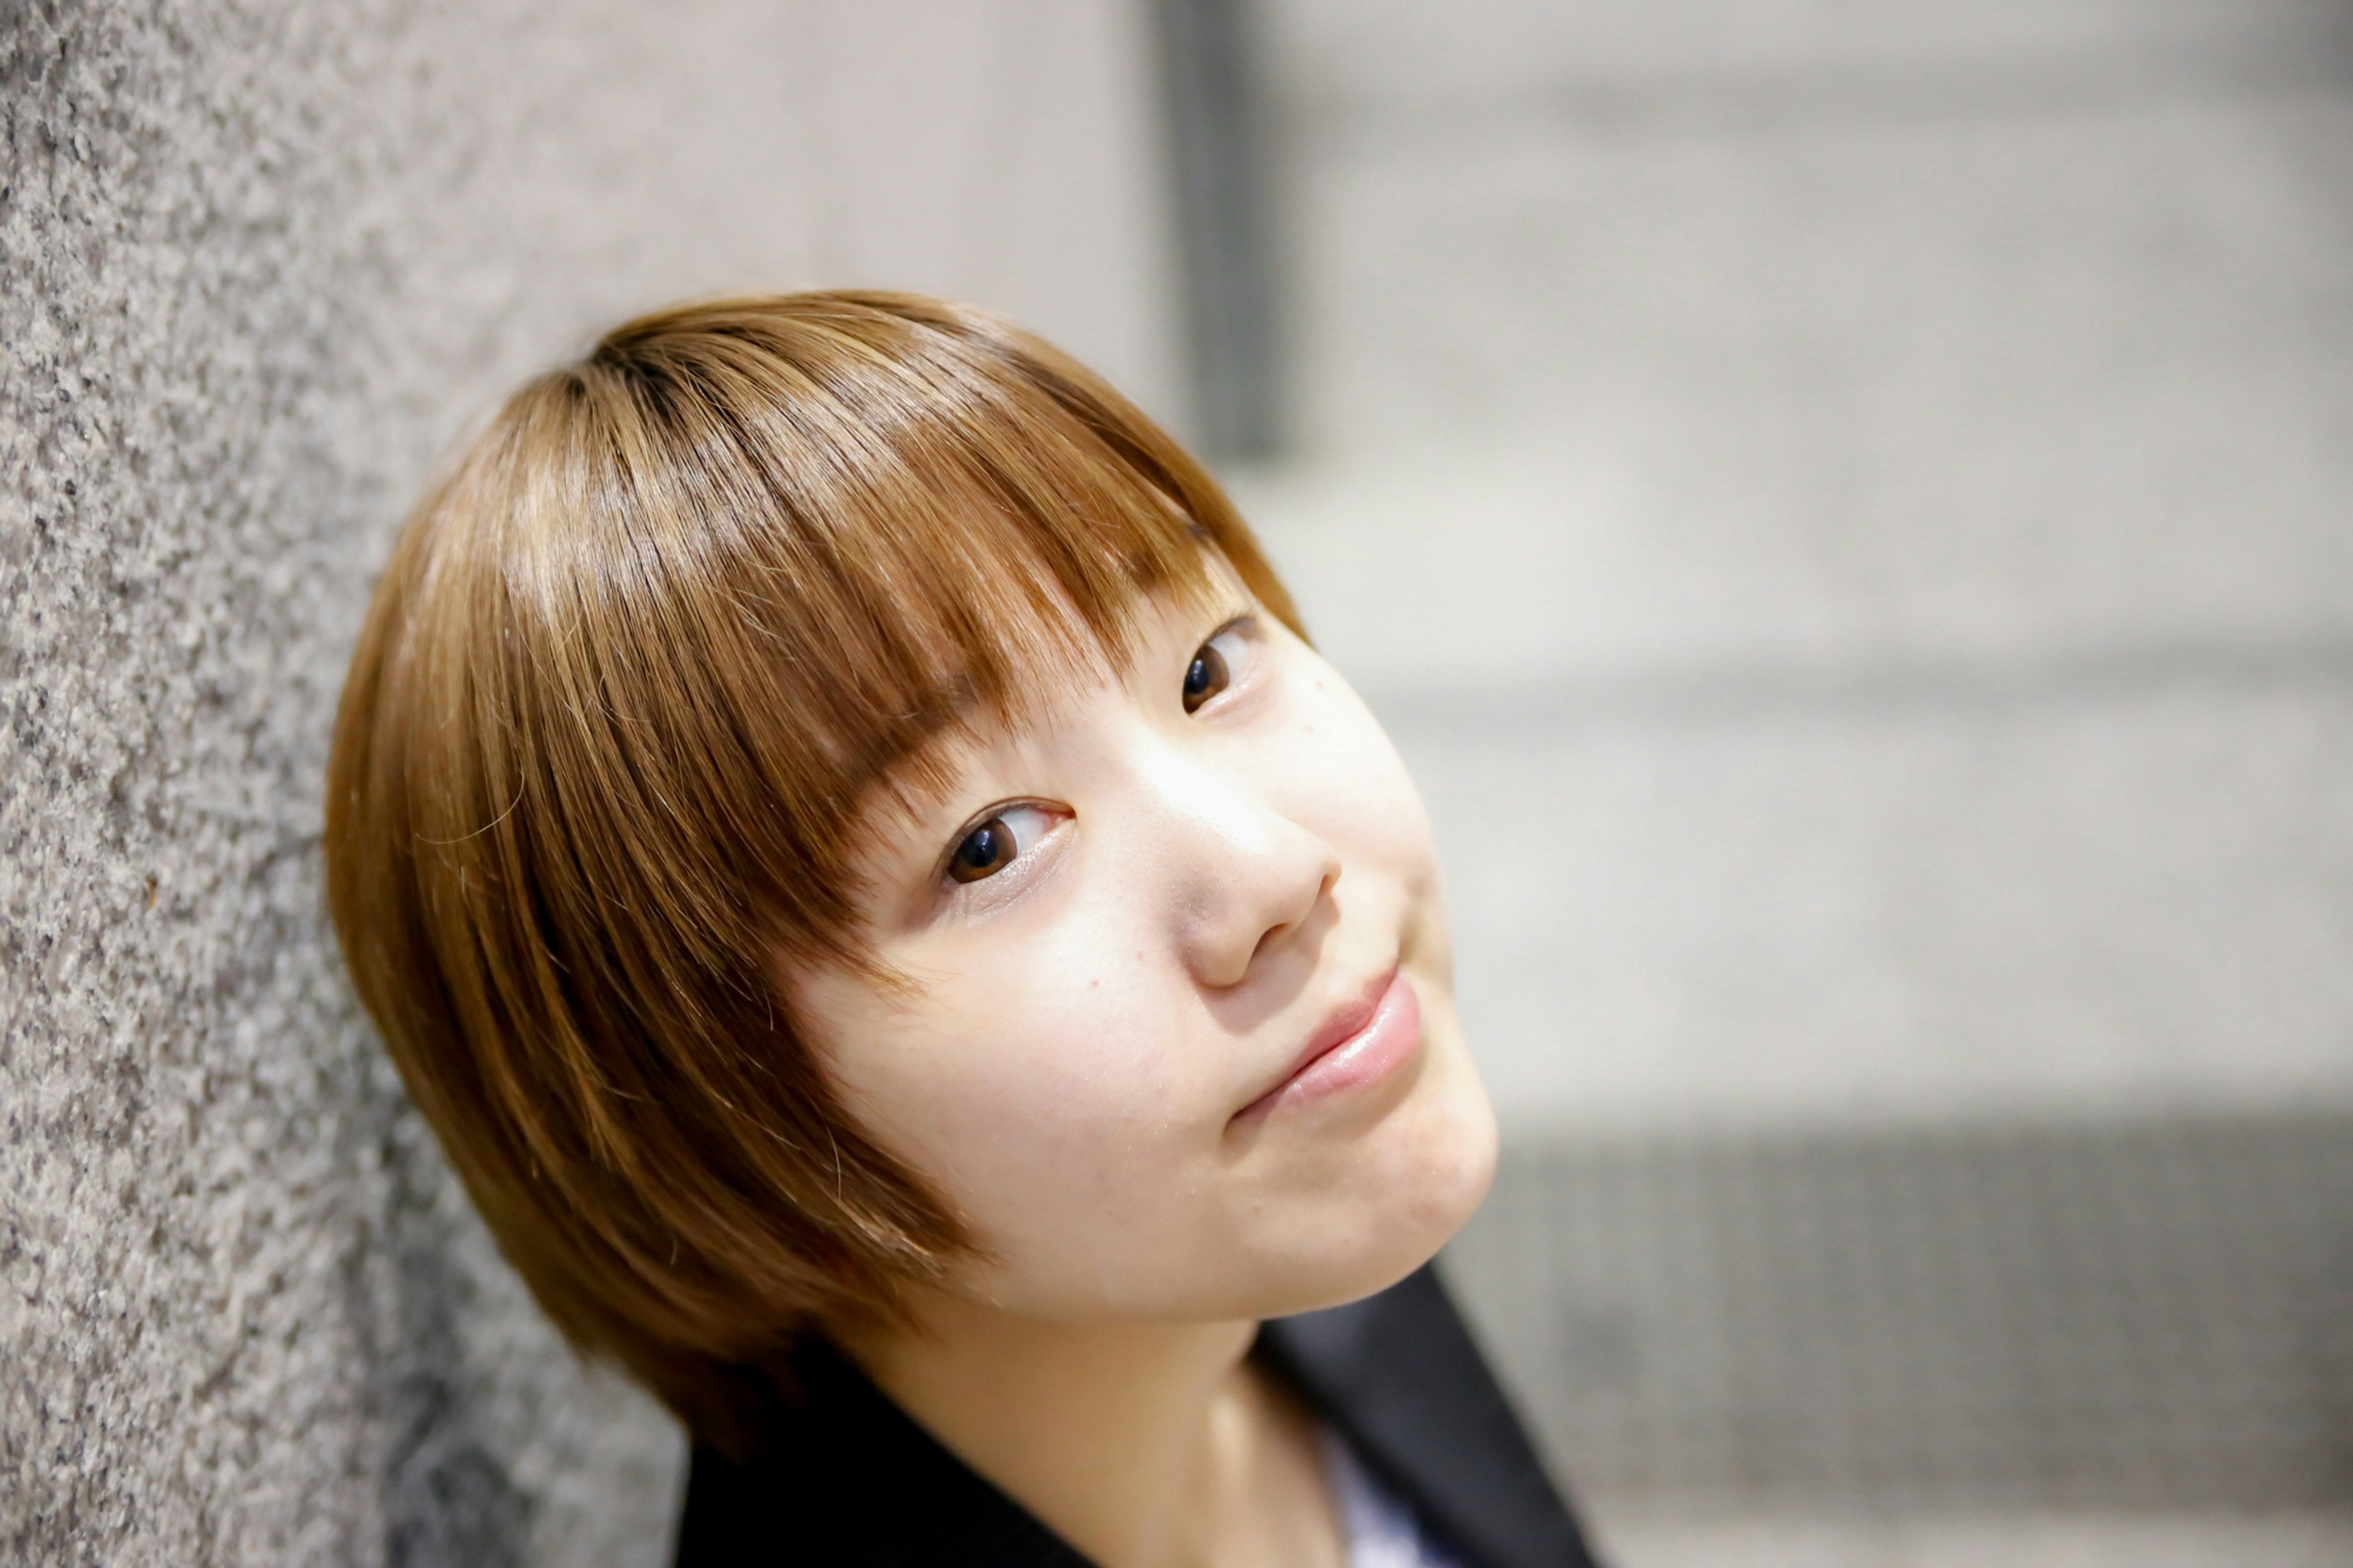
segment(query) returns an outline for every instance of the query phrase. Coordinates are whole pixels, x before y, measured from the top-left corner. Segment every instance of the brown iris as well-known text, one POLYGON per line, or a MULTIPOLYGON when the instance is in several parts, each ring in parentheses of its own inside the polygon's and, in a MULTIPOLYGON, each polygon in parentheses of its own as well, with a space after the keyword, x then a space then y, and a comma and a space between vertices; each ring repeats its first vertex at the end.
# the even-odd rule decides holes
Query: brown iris
POLYGON ((1187 714, 1196 711, 1206 702, 1228 688, 1230 678, 1228 664, 1221 653, 1211 644, 1204 644, 1196 651, 1185 675, 1182 690, 1183 706, 1187 714))
POLYGON ((988 878, 1010 864, 1018 851, 1016 837, 1002 816, 994 817, 973 829, 959 842, 949 861, 949 873, 956 881, 968 883, 988 878))

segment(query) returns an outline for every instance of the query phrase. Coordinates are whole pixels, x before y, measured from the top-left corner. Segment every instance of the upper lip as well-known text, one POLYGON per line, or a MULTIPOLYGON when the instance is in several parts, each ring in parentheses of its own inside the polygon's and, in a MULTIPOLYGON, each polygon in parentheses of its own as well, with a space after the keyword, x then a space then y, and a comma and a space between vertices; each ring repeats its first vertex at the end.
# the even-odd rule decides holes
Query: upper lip
POLYGON ((1282 1071, 1250 1104, 1255 1106, 1304 1071, 1312 1063, 1359 1034, 1374 1021, 1381 1002, 1396 979, 1398 966, 1392 963, 1354 994, 1335 1006, 1282 1071))

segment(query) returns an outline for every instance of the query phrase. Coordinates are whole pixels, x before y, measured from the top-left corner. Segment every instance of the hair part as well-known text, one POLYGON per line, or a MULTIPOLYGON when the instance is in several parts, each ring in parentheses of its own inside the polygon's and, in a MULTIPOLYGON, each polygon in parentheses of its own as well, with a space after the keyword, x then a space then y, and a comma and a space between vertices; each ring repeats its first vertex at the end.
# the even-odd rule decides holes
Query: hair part
POLYGON ((1125 656, 1136 608, 1152 595, 1208 593, 1214 551, 1294 630, 1297 615, 1246 526, 1209 477, 1146 416, 1067 356, 986 312, 909 294, 828 292, 709 301, 644 316, 518 391, 408 521, 375 593, 338 713, 325 820, 329 902, 352 976, 411 1090, 511 1261, 575 1347, 618 1361, 708 1442, 741 1450, 796 1340, 813 1325, 895 1315, 911 1283, 936 1280, 974 1245, 949 1205, 862 1133, 834 1094, 776 978, 797 964, 864 964, 849 831, 880 790, 931 785, 941 738, 963 724, 1017 721, 1062 679, 1125 656))

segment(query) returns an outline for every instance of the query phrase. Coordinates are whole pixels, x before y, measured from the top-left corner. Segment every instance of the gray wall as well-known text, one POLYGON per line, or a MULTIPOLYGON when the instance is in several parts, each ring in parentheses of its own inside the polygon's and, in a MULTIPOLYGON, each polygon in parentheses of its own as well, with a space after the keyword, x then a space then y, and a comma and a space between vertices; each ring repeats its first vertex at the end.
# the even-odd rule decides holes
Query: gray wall
POLYGON ((343 992, 319 904, 319 788, 332 704, 371 576, 434 458, 496 391, 621 313, 688 291, 854 280, 961 292, 1019 313, 1165 409, 1174 383, 1143 17, 1092 0, 685 0, 681 3, 37 4, 0 21, 0 1561, 111 1564, 649 1563, 661 1554, 679 1452, 670 1425, 636 1395, 575 1368, 499 1264, 343 992))

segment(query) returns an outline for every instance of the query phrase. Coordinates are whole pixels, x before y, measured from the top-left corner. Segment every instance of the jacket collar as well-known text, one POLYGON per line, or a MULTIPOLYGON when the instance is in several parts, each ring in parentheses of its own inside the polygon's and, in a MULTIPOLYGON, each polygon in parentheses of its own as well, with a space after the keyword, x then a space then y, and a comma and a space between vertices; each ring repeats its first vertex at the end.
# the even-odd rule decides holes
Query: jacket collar
POLYGON ((1415 1506, 1428 1526, 1482 1568, 1593 1568, 1576 1519, 1547 1477, 1521 1425, 1432 1268, 1425 1267, 1396 1286, 1349 1306, 1271 1321, 1261 1331, 1258 1352, 1287 1375, 1354 1447, 1368 1468, 1415 1506))

